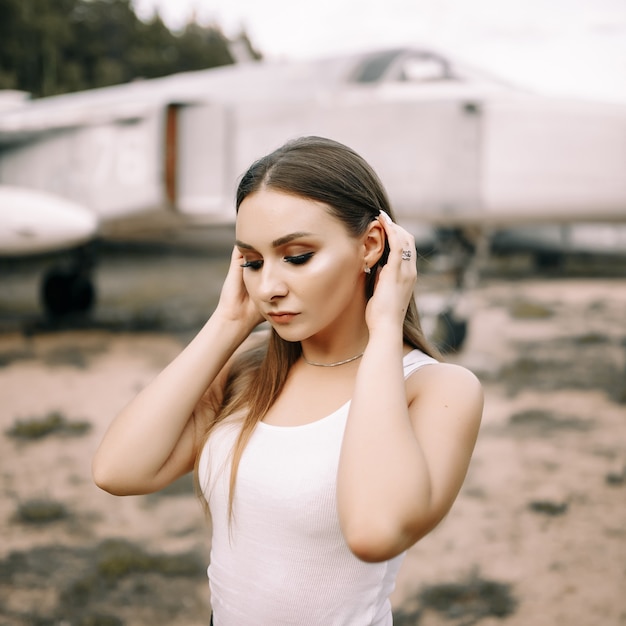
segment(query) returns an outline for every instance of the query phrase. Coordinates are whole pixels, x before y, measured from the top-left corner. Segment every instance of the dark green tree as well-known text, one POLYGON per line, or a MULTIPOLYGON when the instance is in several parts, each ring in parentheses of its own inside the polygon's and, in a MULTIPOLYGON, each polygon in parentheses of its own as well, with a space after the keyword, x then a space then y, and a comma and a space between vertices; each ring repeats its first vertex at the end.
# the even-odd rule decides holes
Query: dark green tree
MULTIPOLYGON (((122 83, 139 78, 152 78, 182 71, 202 69, 233 63, 229 40, 217 25, 203 26, 191 21, 181 33, 173 33, 166 27, 158 13, 145 23, 135 15, 131 0, 0 0, 0 89, 21 89, 38 96, 42 96, 122 83)), ((254 50, 246 35, 242 34, 249 49, 254 50)), ((254 51, 255 58, 261 57, 254 51)))
POLYGON ((63 51, 72 38, 69 18, 76 0, 0 0, 0 87, 25 90, 35 93, 55 93, 63 71, 63 51))
POLYGON ((190 22, 178 38, 179 61, 180 67, 187 71, 205 68, 205 56, 207 56, 215 66, 231 64, 234 60, 228 48, 227 39, 217 26, 202 27, 195 22, 190 22))

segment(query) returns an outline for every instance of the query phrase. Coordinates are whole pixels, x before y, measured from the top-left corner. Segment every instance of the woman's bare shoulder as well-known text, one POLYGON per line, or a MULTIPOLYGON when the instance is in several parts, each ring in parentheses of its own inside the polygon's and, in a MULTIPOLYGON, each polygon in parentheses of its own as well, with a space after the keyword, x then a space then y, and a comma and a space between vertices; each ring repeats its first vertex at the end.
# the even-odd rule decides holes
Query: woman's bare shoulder
POLYGON ((422 402, 440 402, 445 404, 449 402, 461 400, 467 406, 474 406, 482 411, 483 397, 483 390, 479 379, 472 371, 461 365, 448 363, 438 362, 420 368, 407 379, 407 392, 409 404, 415 401, 422 402))

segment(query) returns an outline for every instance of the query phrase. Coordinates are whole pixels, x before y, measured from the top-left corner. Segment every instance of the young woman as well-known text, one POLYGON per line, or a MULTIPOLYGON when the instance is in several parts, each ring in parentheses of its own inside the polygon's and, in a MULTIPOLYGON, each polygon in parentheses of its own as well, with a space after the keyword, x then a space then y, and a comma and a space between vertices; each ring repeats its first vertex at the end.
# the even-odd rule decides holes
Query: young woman
POLYGON ((157 491, 194 468, 212 520, 211 561, 208 569, 215 626, 341 625, 345 626, 386 625, 393 623, 389 598, 404 552, 437 525, 448 512, 464 480, 482 416, 482 390, 476 378, 463 367, 440 363, 423 338, 413 297, 416 275, 414 238, 395 222, 381 183, 366 162, 348 147, 325 138, 309 137, 293 141, 253 164, 241 180, 237 194, 236 243, 218 305, 210 319, 185 350, 115 418, 93 460, 95 483, 115 495, 142 494, 157 491), (252 332, 263 320, 269 324, 269 331, 252 332))

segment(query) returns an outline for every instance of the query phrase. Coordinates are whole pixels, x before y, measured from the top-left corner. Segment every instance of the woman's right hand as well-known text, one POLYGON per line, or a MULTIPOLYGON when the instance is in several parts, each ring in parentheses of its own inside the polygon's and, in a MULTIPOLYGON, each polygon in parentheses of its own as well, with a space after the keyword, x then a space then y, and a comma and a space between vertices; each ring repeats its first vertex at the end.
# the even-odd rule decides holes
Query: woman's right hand
POLYGON ((264 320, 258 309, 249 296, 243 280, 243 256, 235 246, 231 255, 229 270, 223 285, 217 307, 215 312, 226 320, 241 323, 249 333, 264 320))

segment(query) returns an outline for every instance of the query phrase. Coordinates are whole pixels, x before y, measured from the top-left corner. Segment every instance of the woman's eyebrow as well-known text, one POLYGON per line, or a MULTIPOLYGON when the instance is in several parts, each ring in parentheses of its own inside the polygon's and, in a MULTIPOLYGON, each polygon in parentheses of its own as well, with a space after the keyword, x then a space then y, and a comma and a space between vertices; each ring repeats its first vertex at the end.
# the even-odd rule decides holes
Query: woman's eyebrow
POLYGON ((235 243, 236 247, 241 249, 254 250, 253 246, 250 245, 245 243, 238 240, 236 240, 235 243))
POLYGON ((299 231, 284 236, 277 239, 272 242, 272 247, 276 248, 291 242, 296 239, 310 236, 314 233, 299 231))
MULTIPOLYGON (((296 231, 298 232, 291 233, 272 241, 272 247, 276 248, 291 242, 293 240, 313 235, 313 233, 302 231, 296 231)), ((254 250, 254 247, 237 239, 235 243, 238 248, 249 250, 254 250)))

